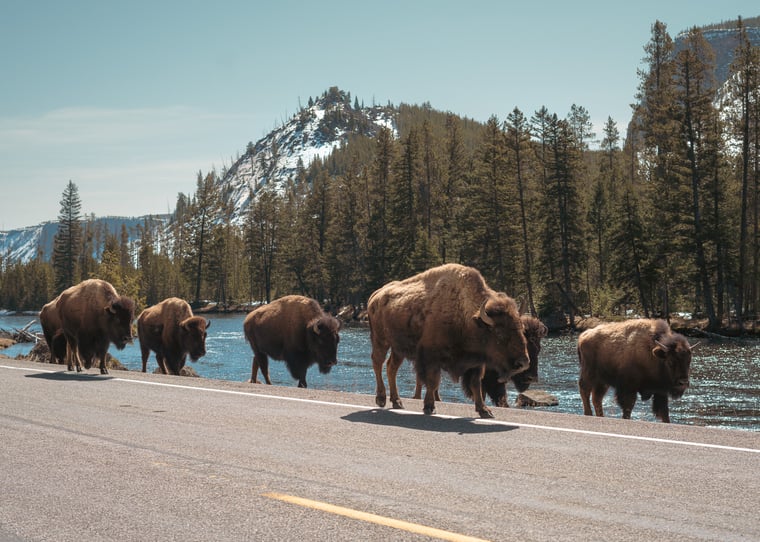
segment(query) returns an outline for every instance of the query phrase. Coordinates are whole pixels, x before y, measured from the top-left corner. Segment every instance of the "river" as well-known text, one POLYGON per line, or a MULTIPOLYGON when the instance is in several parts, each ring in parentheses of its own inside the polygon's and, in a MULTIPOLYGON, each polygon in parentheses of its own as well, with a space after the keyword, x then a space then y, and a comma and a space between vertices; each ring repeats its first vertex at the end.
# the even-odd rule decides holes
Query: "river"
MULTIPOLYGON (((756 339, 734 339, 722 341, 703 341, 694 350, 690 387, 681 399, 670 401, 671 421, 675 423, 756 431, 760 431, 760 342, 756 339)), ((244 337, 242 326, 244 315, 208 315, 212 322, 207 339, 207 355, 194 363, 189 363, 201 377, 245 382, 251 375, 252 352, 244 337)), ((370 357, 371 346, 367 327, 343 327, 338 353, 339 364, 327 375, 320 374, 314 365, 307 374, 308 387, 374 395, 375 383, 370 357)), ((559 406, 543 408, 549 411, 577 414, 582 413, 582 405, 577 389, 578 367, 576 348, 577 334, 560 334, 543 339, 539 365, 539 382, 532 385, 533 389, 545 390, 558 398, 559 406)), ((130 370, 141 371, 140 344, 136 341, 120 352, 111 346, 110 353, 130 370)), ((0 314, 0 329, 21 328, 33 320, 30 332, 41 331, 35 314, 0 314)), ((282 362, 272 360, 270 364, 270 376, 274 385, 292 386, 296 384, 282 362)), ((414 387, 414 370, 408 362, 398 373, 399 390, 402 397, 411 397, 414 387)), ((468 402, 458 385, 444 375, 440 392, 443 401, 468 402)), ((632 415, 633 419, 655 421, 651 411, 651 401, 643 402, 639 400, 632 415)), ((33 345, 22 343, 0 351, 3 356, 27 355, 33 345)), ((614 402, 614 393, 611 389, 604 401, 606 415, 620 418, 620 410, 614 402)), ((152 353, 148 363, 148 372, 154 371, 157 365, 152 353)), ((508 390, 510 405, 516 400, 516 392, 512 386, 508 390)))

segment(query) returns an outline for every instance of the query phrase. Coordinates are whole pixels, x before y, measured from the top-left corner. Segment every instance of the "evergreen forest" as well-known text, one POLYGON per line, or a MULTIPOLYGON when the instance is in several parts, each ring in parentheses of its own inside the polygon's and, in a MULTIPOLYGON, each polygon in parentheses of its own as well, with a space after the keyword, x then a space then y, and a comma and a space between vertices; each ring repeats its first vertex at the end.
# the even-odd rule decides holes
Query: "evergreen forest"
MULTIPOLYGON (((101 277, 138 302, 138 310, 172 296, 230 306, 265 302, 293 292, 315 298, 334 310, 349 304, 359 309, 377 287, 449 261, 477 267, 492 288, 504 291, 553 327, 574 326, 580 317, 668 316, 681 311, 704 319, 707 329, 744 329, 758 320, 760 300, 760 49, 750 43, 742 20, 733 23, 738 39, 726 86, 715 81, 715 54, 699 28, 690 29, 678 51, 664 23, 653 23, 643 62, 630 125, 621 128, 610 117, 599 134, 592 133, 590 114, 581 104, 559 113, 544 108, 526 113, 516 107, 483 123, 421 104, 394 107, 395 131, 383 128, 373 137, 355 135, 329 156, 300 168, 282 190, 266 184, 250 194, 250 205, 243 220, 231 220, 234 212, 218 172, 198 172, 193 194, 180 194, 170 221, 146 218, 134 243, 125 230, 119 236, 100 231, 82 214, 76 183, 69 181, 63 193, 52 261, 39 257, 23 263, 0 259, 0 307, 36 311, 67 287, 87 277, 101 277)), ((350 103, 350 95, 329 89, 350 103)))

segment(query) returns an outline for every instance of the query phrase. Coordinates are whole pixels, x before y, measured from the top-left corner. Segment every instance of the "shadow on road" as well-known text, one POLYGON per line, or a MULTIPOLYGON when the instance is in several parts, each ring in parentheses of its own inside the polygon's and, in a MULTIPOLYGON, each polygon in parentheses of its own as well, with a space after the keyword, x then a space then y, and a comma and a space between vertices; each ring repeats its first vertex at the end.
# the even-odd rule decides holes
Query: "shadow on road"
POLYGON ((466 418, 446 418, 401 412, 388 409, 374 409, 357 411, 342 417, 342 419, 353 422, 402 427, 410 429, 440 432, 449 432, 463 434, 470 434, 502 432, 518 429, 518 427, 499 424, 478 423, 478 419, 466 418))
POLYGON ((109 375, 102 375, 98 373, 71 373, 63 371, 47 373, 39 373, 24 375, 28 378, 62 381, 84 381, 91 382, 108 380, 114 378, 109 375))

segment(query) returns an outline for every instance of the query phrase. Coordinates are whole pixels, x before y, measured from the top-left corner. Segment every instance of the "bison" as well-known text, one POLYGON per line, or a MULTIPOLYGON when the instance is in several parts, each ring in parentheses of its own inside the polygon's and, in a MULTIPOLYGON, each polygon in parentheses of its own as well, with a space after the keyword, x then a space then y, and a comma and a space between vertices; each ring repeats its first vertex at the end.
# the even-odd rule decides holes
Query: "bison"
POLYGON ((387 369, 391 401, 394 408, 403 408, 396 385, 397 370, 406 357, 414 362, 418 378, 425 385, 424 412, 433 415, 442 370, 448 372, 454 380, 465 377, 463 385, 469 389, 480 417, 493 417, 491 410, 484 404, 481 383, 486 367, 495 370, 499 381, 505 381, 530 366, 523 326, 515 301, 505 294, 491 289, 476 269, 455 264, 445 264, 401 281, 391 282, 372 293, 367 305, 372 347, 372 361, 376 379, 376 405, 385 407, 386 391, 382 376, 382 369, 388 349, 387 369))
POLYGON ((333 366, 337 364, 337 353, 340 324, 338 319, 324 312, 317 301, 300 295, 288 295, 255 309, 246 316, 244 323, 244 334, 253 351, 252 372, 250 382, 256 384, 259 367, 267 384, 271 384, 269 373, 269 357, 284 361, 290 373, 298 382, 298 387, 307 388, 306 373, 308 368, 316 363, 323 374, 329 373, 333 366))
MULTIPOLYGON (((524 327, 524 333, 527 343, 527 349, 530 361, 529 368, 522 372, 515 374, 510 377, 518 392, 522 393, 529 388, 530 384, 538 380, 538 358, 541 348, 541 340, 548 333, 548 329, 539 319, 529 315, 521 315, 524 327)), ((484 397, 489 396, 494 406, 503 407, 509 407, 507 397, 506 382, 499 382, 497 370, 486 368, 481 384, 484 397)), ((413 399, 420 399, 422 383, 418 377, 413 399)), ((462 381, 464 394, 472 400, 471 391, 463 384, 469 380, 466 374, 462 381)), ((436 400, 440 402, 440 397, 436 395, 436 400)))
MULTIPOLYGON (((60 317, 57 306, 58 296, 55 299, 44 305, 39 314, 40 322, 43 332, 44 337, 50 353, 50 363, 55 363, 62 364, 66 362, 66 340, 63 331, 60 317)), ((73 366, 68 368, 73 371, 73 366)))
POLYGON ((75 359, 77 364, 77 371, 81 371, 81 361, 84 360, 84 366, 87 370, 92 366, 94 359, 98 359, 101 374, 108 374, 106 363, 106 355, 110 342, 120 350, 133 340, 131 323, 134 319, 135 304, 132 299, 119 295, 110 283, 99 279, 89 279, 67 289, 61 293, 56 304, 67 346, 67 361, 69 370, 73 370, 75 359))
POLYGON ((590 396, 597 416, 603 416, 602 400, 610 386, 616 390, 616 400, 621 409, 623 419, 629 419, 639 393, 643 401, 653 397, 652 408, 655 416, 664 422, 669 423, 668 395, 677 398, 681 397, 689 385, 689 375, 693 347, 684 336, 673 332, 666 321, 659 319, 638 319, 623 322, 603 324, 583 332, 578 338, 578 351, 580 366, 580 376, 578 384, 585 415, 592 415, 590 396))
POLYGON ((182 299, 172 297, 142 311, 137 321, 138 333, 142 358, 142 372, 146 372, 148 359, 151 351, 155 352, 157 362, 160 369, 164 374, 179 375, 186 362, 187 355, 194 362, 206 354, 205 343, 210 321, 199 316, 194 316, 190 305, 182 299))

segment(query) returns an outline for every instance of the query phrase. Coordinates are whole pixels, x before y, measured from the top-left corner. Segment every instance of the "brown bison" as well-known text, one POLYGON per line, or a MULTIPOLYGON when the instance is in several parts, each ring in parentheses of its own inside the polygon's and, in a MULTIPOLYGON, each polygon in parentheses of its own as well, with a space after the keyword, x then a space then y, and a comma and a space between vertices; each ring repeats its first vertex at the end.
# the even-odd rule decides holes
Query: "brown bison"
POLYGON ((69 288, 61 293, 56 304, 61 321, 61 325, 67 344, 67 362, 69 370, 73 370, 75 360, 80 372, 82 359, 86 369, 90 369, 95 358, 99 359, 100 374, 107 374, 106 355, 110 342, 120 350, 133 340, 131 324, 134 318, 135 305, 132 299, 119 295, 110 283, 99 279, 89 279, 69 288))
MULTIPOLYGON (((63 331, 60 317, 57 306, 58 296, 56 298, 43 306, 39 316, 44 337, 50 353, 50 363, 55 363, 62 364, 66 362, 66 340, 63 331)), ((68 368, 73 371, 73 366, 68 368)))
POLYGON ((137 321, 138 333, 142 358, 142 372, 146 372, 148 359, 151 351, 155 352, 159 368, 164 374, 179 375, 189 355, 193 363, 206 354, 205 343, 210 321, 199 316, 194 316, 189 304, 180 298, 172 297, 142 311, 137 321))
POLYGON ((307 388, 306 373, 308 368, 316 363, 323 374, 329 373, 332 367, 337 364, 337 354, 340 324, 336 318, 324 312, 317 301, 303 296, 288 295, 254 310, 247 315, 244 322, 244 333, 253 351, 252 372, 250 382, 257 383, 257 375, 259 367, 267 384, 271 384, 269 373, 269 357, 279 360, 284 360, 290 373, 298 382, 298 387, 307 388))
MULTIPOLYGON (((521 315, 524 327, 524 333, 527 343, 527 349, 530 362, 529 368, 525 371, 515 374, 510 377, 518 392, 522 393, 529 388, 530 384, 538 380, 538 358, 541 348, 541 339, 547 335, 548 329, 539 319, 529 315, 521 315)), ((481 384, 484 397, 489 396, 494 406, 503 407, 509 407, 506 388, 506 382, 500 382, 496 370, 486 368, 481 384)), ((417 378, 414 396, 415 399, 421 399, 422 380, 417 378)), ((464 393, 472 400, 471 391, 463 384, 469 380, 466 374, 462 380, 464 393)), ((440 397, 436 395, 436 400, 440 402, 440 397)))
POLYGON ((369 299, 367 308, 371 334, 373 367, 376 379, 376 404, 383 408, 386 402, 386 391, 382 376, 382 367, 389 349, 387 369, 391 400, 394 408, 403 408, 396 385, 397 370, 405 358, 414 361, 418 377, 425 386, 424 413, 433 414, 442 370, 448 372, 454 380, 465 377, 464 385, 470 390, 480 417, 493 417, 493 412, 484 404, 481 383, 486 367, 495 370, 501 382, 528 368, 529 362, 522 322, 513 299, 488 287, 480 273, 475 269, 455 264, 445 264, 404 280, 389 283, 374 292, 369 299))
POLYGON ((669 423, 668 395, 677 398, 682 396, 689 384, 689 374, 693 348, 684 336, 673 332, 665 320, 639 319, 616 323, 603 324, 582 333, 578 340, 578 352, 580 364, 580 377, 578 383, 585 415, 592 415, 590 396, 597 416, 603 416, 602 400, 610 386, 616 390, 616 401, 621 408, 623 419, 629 419, 638 393, 644 401, 654 396, 652 406, 655 416, 664 422, 669 423))

